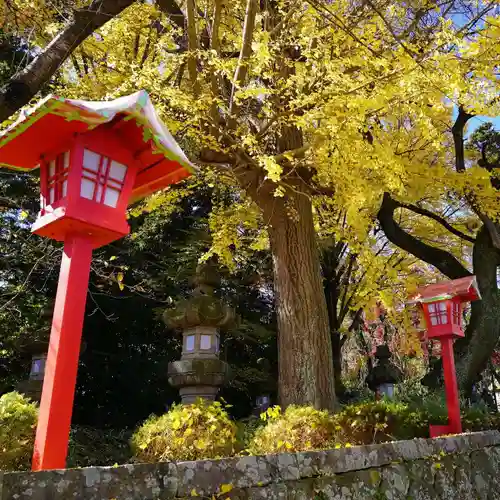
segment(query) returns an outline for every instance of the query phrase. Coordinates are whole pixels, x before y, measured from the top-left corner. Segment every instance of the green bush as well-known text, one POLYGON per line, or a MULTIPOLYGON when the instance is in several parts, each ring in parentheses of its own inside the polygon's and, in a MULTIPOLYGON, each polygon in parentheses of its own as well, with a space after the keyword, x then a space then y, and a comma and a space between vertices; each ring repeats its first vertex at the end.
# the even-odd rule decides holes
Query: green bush
POLYGON ((304 407, 291 405, 282 413, 280 408, 276 406, 261 415, 261 418, 267 421, 267 425, 258 428, 249 443, 247 451, 251 454, 256 455, 285 452, 294 452, 328 448, 332 446, 332 440, 334 433, 334 424, 331 415, 326 411, 318 411, 311 407, 304 407))
POLYGON ((162 416, 151 416, 133 435, 131 441, 132 450, 136 459, 146 462, 155 462, 169 460, 191 460, 226 457, 234 455, 236 440, 236 427, 219 401, 209 404, 200 400, 193 405, 176 405, 167 413, 162 416))
POLYGON ((237 422, 237 428, 236 441, 237 439, 236 451, 239 453, 246 453, 255 434, 258 430, 266 425, 266 422, 261 418, 251 415, 253 416, 241 420, 237 422))
POLYGON ((11 392, 0 397, 0 470, 24 470, 30 467, 35 435, 38 413, 37 405, 17 392, 11 392))
POLYGON ((428 420, 425 413, 416 408, 412 408, 407 404, 384 399, 379 401, 367 401, 357 404, 344 407, 342 411, 332 416, 335 424, 336 442, 348 442, 354 444, 366 444, 377 443, 400 439, 411 439, 417 437, 428 437, 428 420))

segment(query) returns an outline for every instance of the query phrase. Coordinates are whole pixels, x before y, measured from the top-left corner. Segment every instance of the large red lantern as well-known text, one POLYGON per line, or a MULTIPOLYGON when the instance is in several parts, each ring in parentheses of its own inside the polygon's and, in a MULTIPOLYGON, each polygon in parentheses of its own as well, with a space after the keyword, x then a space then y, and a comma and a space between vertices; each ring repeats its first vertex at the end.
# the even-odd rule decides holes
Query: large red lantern
POLYGON ((435 339, 440 342, 448 415, 448 425, 440 426, 430 425, 430 436, 434 437, 447 434, 457 434, 462 432, 460 415, 459 396, 454 359, 453 346, 453 339, 464 336, 462 321, 463 315, 462 307, 464 302, 470 302, 480 299, 475 277, 471 276, 463 278, 429 285, 418 290, 411 302, 419 304, 422 310, 425 321, 426 335, 427 339, 435 339))
POLYGON ((146 92, 141 92, 108 102, 90 102, 50 97, 41 102, 29 115, 22 118, 0 136, 0 166, 27 172, 40 167, 41 201, 39 216, 32 229, 35 234, 65 242, 54 310, 33 459, 33 470, 64 468, 66 459, 90 267, 92 250, 129 234, 126 213, 127 204, 189 176, 193 168, 156 113, 146 92))

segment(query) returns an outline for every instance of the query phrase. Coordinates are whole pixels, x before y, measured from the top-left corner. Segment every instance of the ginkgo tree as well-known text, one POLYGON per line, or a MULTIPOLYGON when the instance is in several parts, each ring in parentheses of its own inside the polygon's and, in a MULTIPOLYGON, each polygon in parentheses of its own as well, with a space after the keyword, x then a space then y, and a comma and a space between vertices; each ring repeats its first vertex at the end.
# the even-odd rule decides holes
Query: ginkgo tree
MULTIPOLYGON (((149 92, 166 123, 195 163, 211 172, 214 182, 237 185, 250 208, 244 218, 262 217, 273 258, 280 352, 279 384, 281 404, 310 403, 318 407, 333 408, 335 400, 327 306, 324 298, 315 228, 314 198, 328 195, 335 207, 345 211, 353 240, 361 241, 372 227, 384 195, 414 203, 425 196, 438 200, 451 190, 467 198, 495 238, 494 207, 499 196, 482 169, 455 170, 449 162, 447 141, 460 139, 450 133, 452 110, 457 104, 468 113, 495 113, 497 86, 494 64, 499 48, 490 42, 500 28, 493 3, 481 4, 465 2, 416 0, 408 3, 378 0, 328 2, 312 0, 238 0, 229 4, 221 0, 187 0, 180 5, 171 0, 152 2, 61 1, 60 9, 46 9, 50 2, 30 1, 29 16, 15 19, 15 29, 38 25, 36 43, 42 45, 41 53, 0 92, 0 117, 5 119, 36 94, 38 83, 47 80, 61 64, 65 82, 57 91, 77 98, 102 99, 116 97, 143 88, 149 92)), ((217 249, 230 248, 231 238, 213 243, 217 249)))

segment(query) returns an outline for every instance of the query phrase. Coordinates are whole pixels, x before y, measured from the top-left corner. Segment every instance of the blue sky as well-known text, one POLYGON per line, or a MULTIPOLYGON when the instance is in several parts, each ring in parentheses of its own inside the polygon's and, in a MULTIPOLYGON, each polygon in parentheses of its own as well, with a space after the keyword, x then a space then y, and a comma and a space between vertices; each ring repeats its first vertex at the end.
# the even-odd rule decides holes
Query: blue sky
POLYGON ((468 121, 467 136, 471 133, 482 124, 486 122, 493 122, 495 129, 500 131, 500 117, 495 117, 479 116, 471 119, 468 121))
MULTIPOLYGON (((466 133, 466 137, 470 135, 477 128, 484 123, 488 122, 492 122, 496 130, 500 131, 500 116, 491 117, 487 116, 475 116, 468 121, 467 126, 466 133)), ((453 119, 455 119, 457 115, 457 108, 455 107, 453 111, 453 119)))

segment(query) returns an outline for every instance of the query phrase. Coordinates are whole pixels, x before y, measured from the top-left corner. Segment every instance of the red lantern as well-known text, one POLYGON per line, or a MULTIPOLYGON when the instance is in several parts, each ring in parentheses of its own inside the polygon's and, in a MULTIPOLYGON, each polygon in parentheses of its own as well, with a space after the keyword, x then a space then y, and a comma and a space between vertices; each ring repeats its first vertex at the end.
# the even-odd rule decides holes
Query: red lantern
POLYGON ((23 117, 0 137, 0 166, 25 171, 40 167, 41 205, 39 216, 32 229, 36 234, 65 242, 54 311, 33 459, 33 470, 64 468, 66 458, 92 251, 129 233, 125 210, 130 202, 189 176, 192 169, 184 154, 157 116, 147 94, 143 91, 109 102, 89 102, 50 97, 40 103, 31 115, 23 117))
POLYGON ((422 308, 426 324, 428 339, 436 339, 440 342, 449 422, 446 426, 430 426, 431 437, 447 434, 456 434, 462 432, 460 416, 459 397, 454 360, 453 345, 453 339, 464 336, 462 324, 462 303, 476 300, 480 298, 475 277, 471 276, 450 281, 429 285, 418 290, 410 303, 418 303, 422 308))

